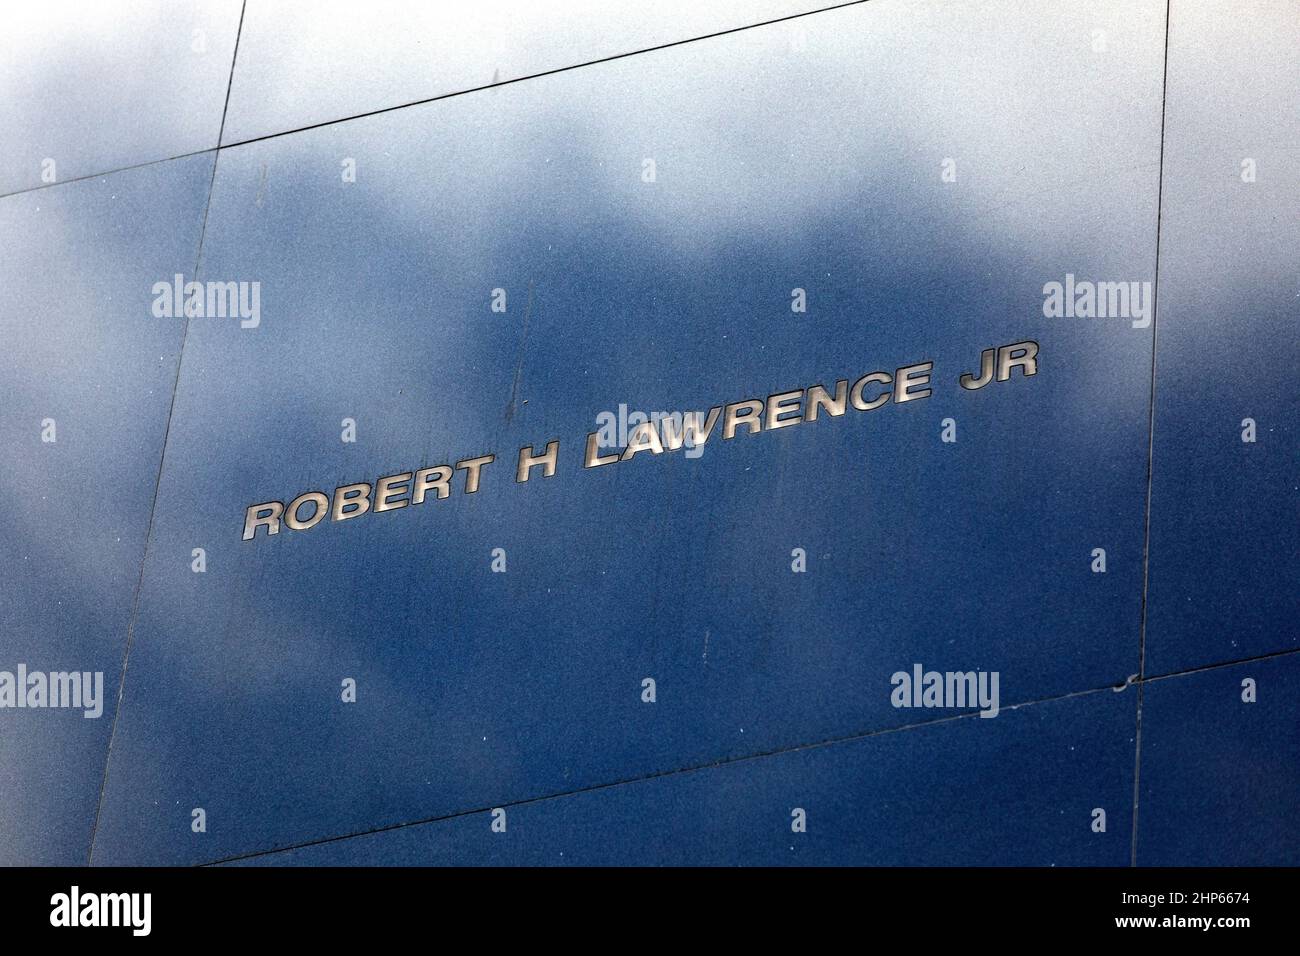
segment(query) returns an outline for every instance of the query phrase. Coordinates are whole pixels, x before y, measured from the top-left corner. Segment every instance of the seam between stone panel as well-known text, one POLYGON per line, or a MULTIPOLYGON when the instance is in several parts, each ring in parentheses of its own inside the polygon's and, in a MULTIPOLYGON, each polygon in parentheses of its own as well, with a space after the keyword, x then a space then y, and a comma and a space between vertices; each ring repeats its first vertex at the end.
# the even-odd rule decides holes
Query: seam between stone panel
POLYGON ((750 24, 724 29, 711 33, 668 42, 509 79, 424 98, 278 132, 267 134, 229 143, 218 143, 222 149, 240 146, 359 119, 366 118, 468 94, 501 87, 675 47, 742 32, 749 30, 863 4, 870 0, 850 0, 837 4, 750 24))
MULTIPOLYGON (((727 29, 704 35, 682 39, 536 73, 352 115, 229 143, 221 143, 230 95, 229 85, 216 150, 226 149, 408 108, 485 90, 498 88, 530 80, 678 46, 862 4, 870 0, 849 0, 846 2, 756 23, 727 29)), ((51 183, 43 184, 0 194, 0 199, 42 189, 46 189, 198 155, 212 150, 206 149, 138 163, 51 183)), ((243 12, 241 7, 240 31, 242 29, 243 12)), ((237 31, 236 54, 239 37, 237 31)))
MULTIPOLYGON (((633 784, 821 748, 979 717, 979 711, 964 713, 899 726, 859 732, 837 737, 699 763, 581 787, 566 791, 548 793, 507 802, 453 812, 432 817, 386 825, 381 827, 313 840, 278 848, 250 852, 201 864, 205 866, 218 865, 330 843, 487 812, 495 807, 518 807, 633 784)), ((1124 689, 1124 684, 1067 693, 1037 700, 1002 706, 1000 712, 1109 691, 1118 692, 1124 689)))
MULTIPOLYGON (((979 717, 978 711, 900 726, 856 733, 839 737, 712 761, 579 788, 458 811, 431 817, 397 823, 366 830, 331 836, 275 848, 252 851, 199 864, 203 866, 215 866, 285 853, 296 850, 332 843, 489 812, 493 807, 518 807, 658 779, 845 743, 979 717)), ((1300 654, 1300 650, 1295 649, 1208 665, 1132 682, 1138 684, 1186 676, 1218 669, 1300 654)), ((1123 682, 1116 685, 1078 691, 1001 707, 1002 712, 1111 691, 1117 693, 1125 689, 1130 682, 1123 682)))
MULTIPOLYGON (((118 697, 111 726, 87 856, 87 865, 91 865, 111 762, 112 749, 124 700, 125 681, 138 613, 144 575, 151 543, 159 491, 163 475, 171 423, 177 396, 190 317, 186 316, 177 357, 171 398, 165 423, 162 446, 155 481, 155 487, 137 581, 133 597, 118 687, 118 697)), ((219 148, 213 155, 212 169, 197 248, 194 275, 196 282, 199 273, 208 218, 220 155, 219 148)), ((242 4, 218 140, 224 127, 237 56, 246 3, 242 4)))
POLYGON ((1155 417, 1159 279, 1162 215, 1163 183, 1163 164, 1167 99, 1168 55, 1171 0, 1166 0, 1166 9, 1162 85, 1159 159, 1157 199, 1156 248, 1153 283, 1151 356, 1147 483, 1144 528, 1143 569, 1139 646, 1138 694, 1135 736, 1133 810, 1130 865, 1136 867, 1137 859, 1140 783, 1142 712, 1145 666, 1145 648, 1148 606, 1153 459, 1155 417))
POLYGON ((21 189, 6 193, 0 194, 0 199, 21 195, 36 191, 50 189, 111 175, 122 172, 130 171, 164 163, 193 157, 215 151, 218 147, 210 147, 205 149, 197 150, 159 159, 148 160, 99 172, 92 173, 21 189))

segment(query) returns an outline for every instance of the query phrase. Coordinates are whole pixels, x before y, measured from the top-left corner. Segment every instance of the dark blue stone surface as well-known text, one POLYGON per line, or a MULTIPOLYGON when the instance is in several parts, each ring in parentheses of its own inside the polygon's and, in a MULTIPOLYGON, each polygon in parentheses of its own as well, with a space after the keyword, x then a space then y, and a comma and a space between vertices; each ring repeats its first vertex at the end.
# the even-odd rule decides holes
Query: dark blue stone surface
POLYGON ((241 12, 241 0, 147 0, 128 4, 51 3, 15 5, 8 11, 0 40, 0 196, 216 148, 218 142, 241 12))
POLYGON ((0 260, 0 375, 4 379, 0 440, 9 451, 0 467, 8 507, 0 511, 0 578, 5 584, 0 609, 0 671, 100 673, 99 717, 85 718, 86 709, 0 709, 0 864, 69 864, 86 862, 116 704, 129 620, 144 551, 182 336, 182 323, 152 317, 152 285, 180 273, 192 275, 212 165, 212 154, 0 199, 0 232, 9 251, 0 260))
POLYGON ((1297 68, 1295 11, 1276 4, 1254 6, 1248 19, 1229 7, 1179 5, 1171 25, 1155 407, 1149 610, 1146 646, 1146 673, 1161 674, 1300 647, 1300 458, 1300 387, 1299 281, 1294 268, 1300 248, 1300 186, 1295 145, 1300 139, 1300 72, 1297 68), (1250 427, 1254 441, 1242 441, 1250 427))
MULTIPOLYGON (((1044 274, 1148 275, 1154 256, 1155 170, 1126 156, 1106 165, 1079 163, 1073 144, 1103 111, 1155 162, 1159 130, 1141 99, 1108 109, 1120 87, 1158 99, 1157 65, 1099 75, 1084 44, 1037 96, 1071 96, 1082 111, 1061 137, 1032 144, 1034 201, 1008 165, 1028 148, 992 98, 947 123, 980 151, 952 184, 941 181, 941 150, 902 145, 926 96, 884 104, 876 91, 973 42, 958 20, 910 60, 885 60, 867 38, 867 6, 808 20, 812 57, 791 54, 783 30, 766 28, 222 151, 209 215, 203 276, 262 283, 261 325, 192 320, 95 857, 104 862, 197 862, 917 722, 919 714, 892 706, 890 675, 913 667, 999 672, 1004 705, 1117 684, 1137 669, 1150 337, 1124 320, 1076 322, 1042 316, 1044 274), (931 398, 706 445, 700 457, 644 455, 607 469, 582 470, 583 440, 604 410, 691 410, 932 360, 931 398), (248 504, 494 452, 479 493, 248 542, 240 539, 248 504), (968 393, 956 385, 988 346, 1036 340, 1041 372, 968 393), (514 453, 560 439, 558 474, 515 485, 514 453), (1101 206, 1117 228, 1102 237, 1085 229, 1101 206), (191 809, 205 808, 210 829, 199 838, 188 827, 191 809), (801 137, 793 118, 815 107, 823 118, 801 137), (188 554, 207 547, 210 571, 192 575, 188 554), (342 679, 358 681, 357 704, 340 703, 342 679), (1108 573, 1091 573, 1091 550, 1107 549, 1108 573), (790 311, 793 288, 808 291, 809 312, 790 311), (508 573, 490 572, 492 549, 506 550, 508 573), (507 313, 490 311, 492 289, 507 290, 507 313), (793 549, 807 551, 809 572, 791 573, 793 549), (644 678, 657 681, 657 703, 641 702, 644 678), (940 441, 945 418, 956 421, 957 443, 940 441), (344 419, 356 421, 357 442, 340 441, 344 419)), ((1002 38, 977 33, 986 84, 1006 81, 990 51, 1002 38)), ((1131 42, 1153 42, 1161 23, 1137 20, 1131 42)), ((885 17, 876 29, 904 34, 907 24, 885 17)), ((1029 66, 1058 47, 1030 47, 1029 66)))
POLYGON ((0 130, 0 195, 0 274, 0 436, 5 439, 0 668, 103 673, 103 714, 0 707, 0 863, 931 864, 1126 865, 1158 863, 1296 863, 1297 460, 1300 198, 1293 154, 1300 130, 1293 10, 1173 4, 1167 47, 1164 2, 1057 3, 1049 9, 870 2, 566 70, 569 66, 808 10, 801 0, 609 10, 576 2, 561 9, 562 30, 496 5, 438 5, 408 17, 303 4, 253 5, 224 4, 175 4, 111 26, 131 35, 78 59, 73 40, 97 24, 14 19, 0 80, 13 114, 0 130), (623 410, 686 413, 930 362, 930 397, 725 440, 720 418, 699 456, 678 451, 584 469, 585 437, 623 410), (243 541, 246 507, 492 453, 475 494, 458 472, 449 498, 243 541), (1049 315, 1050 282, 1158 282, 1159 317, 1049 315), (896 706, 894 674, 995 671, 1000 711, 896 706), (153 284, 197 276, 258 289, 256 316, 156 318, 153 284), (989 347, 1033 341, 1038 373, 966 391, 957 383, 989 347), (559 440, 556 475, 515 482, 518 449, 559 440), (560 72, 403 108, 404 103, 559 68, 560 72), (59 183, 39 182, 44 156, 58 159, 59 183), (191 52, 193 18, 206 30, 203 54, 191 52))
POLYGON ((1297 786, 1300 776, 1300 656, 1287 655, 1150 682, 1144 687, 1137 863, 1152 866, 1220 866, 1297 865, 1300 861, 1300 822, 1295 811, 1297 786), (1253 703, 1244 699, 1253 692, 1253 703))
POLYGON ((242 862, 269 865, 897 865, 1127 865, 1130 854, 1135 690, 1107 691, 1022 707, 991 720, 967 717, 918 728, 732 762, 510 807, 491 808, 450 819, 260 856, 242 862), (1093 830, 1095 810, 1105 810, 1105 831, 1093 830), (802 832, 794 830, 801 809, 802 832))

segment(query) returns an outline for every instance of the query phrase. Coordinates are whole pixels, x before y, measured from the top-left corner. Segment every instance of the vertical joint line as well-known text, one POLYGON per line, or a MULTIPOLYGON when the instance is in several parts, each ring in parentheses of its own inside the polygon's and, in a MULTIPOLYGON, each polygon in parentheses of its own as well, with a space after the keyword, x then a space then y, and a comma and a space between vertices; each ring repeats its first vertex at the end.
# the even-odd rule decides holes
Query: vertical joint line
POLYGON ((1143 569, 1139 637, 1139 664, 1136 711, 1133 804, 1130 863, 1134 868, 1137 864, 1138 826, 1140 791, 1140 766, 1143 698, 1145 671, 1145 644, 1147 623, 1150 552, 1150 541, 1156 385, 1156 367, 1158 332, 1158 305, 1163 193, 1163 163, 1166 123, 1170 21, 1171 0, 1166 0, 1166 11, 1162 84, 1157 197, 1156 249, 1152 299, 1152 327, 1148 435, 1148 459, 1144 530, 1143 569))
MULTIPOLYGON (((124 700, 125 679, 137 621, 144 574, 150 548, 171 423, 174 411, 190 317, 185 316, 180 347, 178 353, 171 397, 165 422, 162 444, 139 573, 133 596, 119 679, 117 701, 113 716, 87 855, 87 866, 91 865, 101 817, 115 736, 124 700)), ((246 4, 246 0, 241 7, 226 94, 216 148, 213 152, 213 164, 200 232, 194 270, 194 280, 198 276, 220 149, 229 102, 246 4)))

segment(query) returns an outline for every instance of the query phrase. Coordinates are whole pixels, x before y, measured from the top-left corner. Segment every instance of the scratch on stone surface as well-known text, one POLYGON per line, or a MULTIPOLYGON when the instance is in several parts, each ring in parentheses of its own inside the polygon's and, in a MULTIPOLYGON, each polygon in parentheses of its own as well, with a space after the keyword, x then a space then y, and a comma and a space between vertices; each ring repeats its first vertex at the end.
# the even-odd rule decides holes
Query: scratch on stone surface
POLYGON ((710 635, 710 631, 706 629, 704 637, 703 662, 706 667, 707 665, 707 661, 708 647, 710 635))
POLYGON ((515 411, 518 392, 525 352, 529 321, 533 296, 533 284, 530 279, 528 287, 528 293, 522 331, 521 334, 515 374, 510 399, 505 412, 505 421, 508 425, 512 420, 515 411))

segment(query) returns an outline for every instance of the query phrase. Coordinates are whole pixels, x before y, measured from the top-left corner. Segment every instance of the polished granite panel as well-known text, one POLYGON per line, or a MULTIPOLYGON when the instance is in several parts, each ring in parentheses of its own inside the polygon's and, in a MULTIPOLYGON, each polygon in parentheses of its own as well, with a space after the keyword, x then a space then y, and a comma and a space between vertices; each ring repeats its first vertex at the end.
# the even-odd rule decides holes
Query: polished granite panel
POLYGON ((1145 684, 1142 715, 1137 864, 1217 866, 1300 865, 1300 819, 1296 812, 1296 791, 1300 776, 1300 651, 1280 656, 1153 681, 1145 684))
MULTIPOLYGON (((7 251, 0 261, 0 443, 9 451, 0 461, 0 490, 9 506, 0 511, 0 581, 0 671, 17 678, 17 671, 90 674, 81 708, 17 709, 17 693, 0 712, 0 865, 85 863, 117 699, 129 618, 138 580, 183 331, 183 321, 152 316, 152 284, 194 269, 213 156, 209 154, 0 199, 0 239, 7 251)), ((0 702, 5 701, 7 680, 0 675, 0 702)))
POLYGON ((240 0, 134 0, 130 3, 52 2, 7 4, 0 34, 0 195, 217 147, 241 9, 240 0))
POLYGON ((1117 694, 1108 690, 1019 708, 991 720, 968 718, 709 767, 513 806, 255 857, 241 862, 265 865, 935 865, 1123 866, 1130 852, 1135 690, 1117 694), (801 809, 803 830, 795 831, 801 809))
MULTIPOLYGON (((435 3, 354 3, 349 0, 283 0, 275 3, 251 3, 247 8, 223 141, 229 144, 520 78, 835 6, 835 0, 715 0, 705 3, 677 0, 647 4, 612 4, 598 0, 567 0, 539 3, 528 0, 441 0, 435 3)), ((806 32, 797 19, 781 27, 792 50, 806 48, 806 32)))
POLYGON ((1139 319, 1045 318, 1043 284, 1067 276, 1149 281, 1153 270, 1163 4, 1061 5, 1051 13, 868 4, 806 18, 802 51, 782 24, 221 151, 202 264, 203 278, 260 284, 257 320, 191 320, 95 862, 201 862, 913 723, 950 711, 893 707, 890 676, 910 668, 998 671, 1002 706, 1121 683, 1137 670, 1151 338, 1139 319), (698 409, 929 360, 936 364, 931 398, 724 441, 716 434, 695 458, 678 452, 582 470, 582 442, 601 412, 698 409), (480 491, 397 511, 241 541, 247 505, 492 452, 480 491), (1039 374, 964 392, 955 381, 989 347, 1027 340, 1039 343, 1039 374), (515 451, 560 439, 558 474, 514 483, 515 451), (207 549, 208 572, 189 571, 192 548, 207 549), (1024 136, 1050 110, 1051 136, 1024 136), (191 832, 193 809, 206 810, 207 833, 191 832), (791 312, 792 289, 806 291, 808 311, 791 312), (807 573, 791 573, 794 548, 806 552, 807 573), (346 678, 357 681, 356 703, 340 700, 346 678), (496 548, 506 551, 507 573, 490 570, 496 548), (492 312, 493 289, 506 290, 506 312, 492 312), (656 680, 656 702, 642 702, 644 679, 656 680))
POLYGON ((1300 13, 1293 2, 1254 2, 1230 5, 1174 2, 1171 19, 1156 373, 1150 576, 1145 672, 1156 675, 1300 647, 1300 460, 1300 337, 1296 323, 1300 307, 1300 164, 1300 13))

